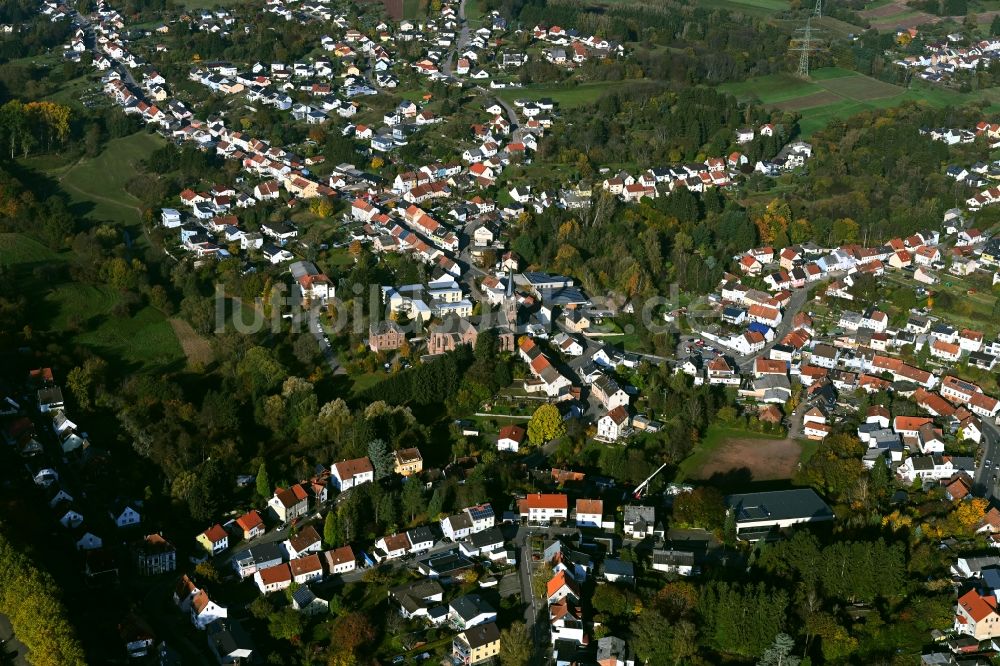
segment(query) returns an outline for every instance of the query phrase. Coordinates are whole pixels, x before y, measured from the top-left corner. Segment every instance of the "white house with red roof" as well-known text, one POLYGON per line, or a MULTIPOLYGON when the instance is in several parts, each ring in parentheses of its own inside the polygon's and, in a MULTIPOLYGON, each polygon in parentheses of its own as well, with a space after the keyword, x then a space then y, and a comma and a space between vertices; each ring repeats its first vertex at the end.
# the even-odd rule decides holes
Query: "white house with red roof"
POLYGON ((332 483, 342 492, 361 484, 374 481, 374 470, 369 458, 366 456, 361 458, 342 461, 331 465, 331 475, 332 483))
POLYGON ((976 589, 972 589, 958 598, 955 610, 954 629, 956 633, 967 635, 981 641, 1000 637, 1000 614, 995 594, 985 594, 976 589))
POLYGON ((518 452, 519 448, 525 439, 526 433, 525 429, 516 425, 507 425, 500 430, 497 442, 497 451, 507 451, 518 452))
POLYGON ((547 524, 555 520, 567 520, 569 508, 568 495, 561 493, 531 493, 517 503, 521 519, 533 523, 547 524))

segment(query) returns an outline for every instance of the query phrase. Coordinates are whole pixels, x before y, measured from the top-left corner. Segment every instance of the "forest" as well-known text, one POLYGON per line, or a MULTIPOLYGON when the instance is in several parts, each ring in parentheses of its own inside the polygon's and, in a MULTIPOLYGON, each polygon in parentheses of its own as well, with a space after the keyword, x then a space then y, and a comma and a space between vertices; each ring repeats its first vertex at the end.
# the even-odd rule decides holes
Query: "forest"
POLYGON ((541 25, 571 26, 582 34, 596 34, 617 42, 642 42, 672 49, 659 51, 647 59, 647 64, 655 61, 659 74, 674 73, 667 78, 683 81, 712 83, 783 71, 789 36, 769 23, 719 9, 711 9, 671 2, 646 2, 594 5, 578 0, 488 0, 483 3, 486 10, 499 10, 504 16, 511 16, 526 26, 541 25))

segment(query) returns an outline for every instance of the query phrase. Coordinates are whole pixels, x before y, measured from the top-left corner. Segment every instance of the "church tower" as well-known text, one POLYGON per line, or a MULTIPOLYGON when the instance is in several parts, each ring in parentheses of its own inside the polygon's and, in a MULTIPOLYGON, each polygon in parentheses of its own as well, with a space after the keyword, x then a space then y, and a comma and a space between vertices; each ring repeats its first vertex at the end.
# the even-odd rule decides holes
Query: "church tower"
POLYGON ((504 319, 504 324, 513 332, 517 332, 518 322, 518 303, 517 298, 514 292, 514 284, 513 271, 508 269, 506 292, 502 306, 502 311, 504 319))

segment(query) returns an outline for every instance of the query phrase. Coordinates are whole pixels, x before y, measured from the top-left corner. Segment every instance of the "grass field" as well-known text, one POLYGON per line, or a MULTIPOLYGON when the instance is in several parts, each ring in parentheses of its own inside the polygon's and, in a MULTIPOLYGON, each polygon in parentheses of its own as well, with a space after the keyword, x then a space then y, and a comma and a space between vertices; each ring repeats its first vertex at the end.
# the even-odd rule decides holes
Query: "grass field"
POLYGON ((140 132, 132 135, 110 141, 103 152, 95 158, 84 158, 69 164, 51 156, 27 159, 25 165, 43 172, 59 182, 71 199, 72 203, 78 206, 81 215, 93 220, 107 220, 129 225, 137 224, 139 220, 138 200, 125 191, 125 184, 137 172, 136 163, 164 144, 164 140, 157 135, 140 132))
POLYGON ((750 16, 763 17, 770 16, 778 12, 787 11, 790 7, 790 3, 786 0, 697 0, 696 4, 702 7, 724 9, 750 16))
POLYGON ((144 307, 130 317, 115 317, 112 312, 121 297, 111 288, 71 283, 55 286, 44 298, 42 305, 49 317, 47 324, 50 330, 73 332, 78 326, 82 332, 72 334, 74 343, 89 348, 110 362, 150 370, 162 369, 184 363, 184 353, 172 328, 163 314, 151 307, 144 307))
POLYGON ((474 30, 481 26, 483 15, 479 0, 466 0, 465 9, 465 17, 470 26, 470 29, 474 30))
POLYGON ((596 101, 601 95, 617 86, 629 84, 642 85, 639 81, 615 81, 613 82, 598 82, 584 83, 571 87, 564 84, 544 85, 532 85, 519 88, 513 88, 498 90, 495 94, 509 102, 522 98, 534 100, 547 97, 553 100, 563 109, 573 108, 596 101))
POLYGON ((417 18, 420 13, 420 0, 403 0, 402 7, 403 5, 402 18, 413 19, 417 18))
POLYGON ((917 84, 907 89, 840 68, 821 68, 813 71, 808 81, 789 74, 769 75, 742 82, 724 84, 720 88, 742 100, 755 99, 766 106, 801 113, 800 128, 803 136, 808 137, 834 120, 843 119, 864 111, 895 106, 906 101, 922 101, 937 107, 953 105, 984 99, 995 106, 1000 102, 1000 90, 992 88, 966 94, 961 94, 935 86, 917 84))
POLYGON ((721 425, 712 425, 691 454, 678 467, 677 480, 702 479, 732 470, 748 468, 754 480, 769 480, 790 478, 800 461, 805 459, 813 452, 798 442, 781 436, 769 435, 721 425))
POLYGON ((36 266, 54 262, 63 261, 64 257, 41 243, 23 234, 17 233, 0 233, 0 264, 19 270, 30 270, 36 266))

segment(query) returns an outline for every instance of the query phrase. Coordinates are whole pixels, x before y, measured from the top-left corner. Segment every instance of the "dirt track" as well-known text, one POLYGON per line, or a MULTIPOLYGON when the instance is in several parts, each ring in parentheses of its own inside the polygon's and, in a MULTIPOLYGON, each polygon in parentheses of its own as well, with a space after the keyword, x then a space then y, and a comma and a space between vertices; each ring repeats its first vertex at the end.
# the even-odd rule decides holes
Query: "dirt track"
POLYGON ((715 474, 721 474, 743 468, 749 469, 754 481, 766 480, 788 479, 794 474, 797 468, 801 452, 800 444, 794 440, 788 439, 777 440, 757 439, 730 439, 713 455, 712 459, 694 473, 693 478, 706 479, 715 474))
POLYGON ((184 320, 177 318, 170 318, 169 322, 185 354, 189 365, 194 366, 206 366, 214 360, 214 354, 210 344, 206 339, 196 333, 192 327, 184 320))

